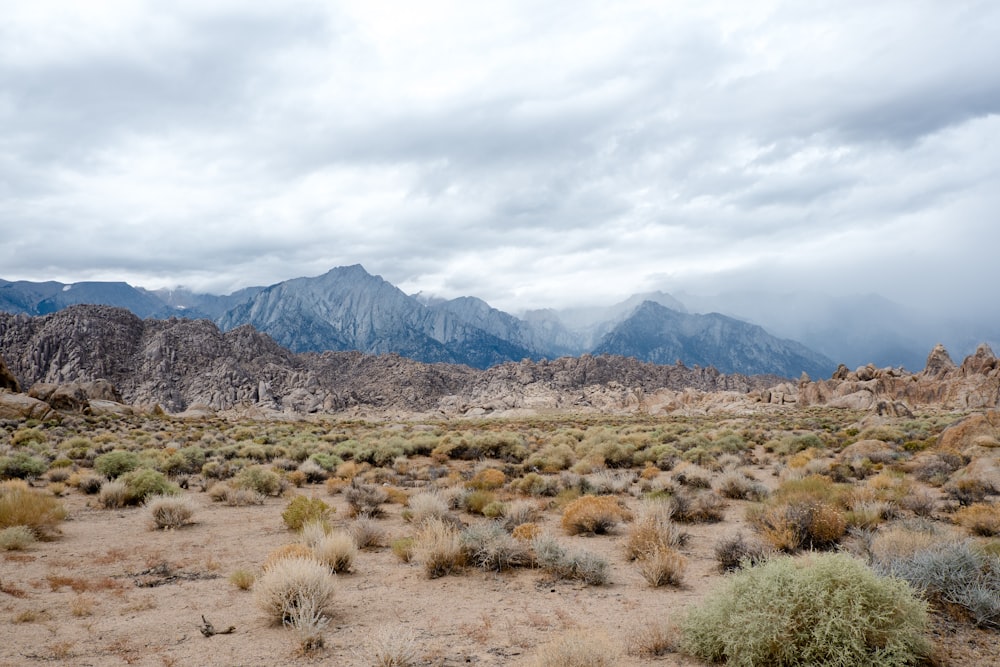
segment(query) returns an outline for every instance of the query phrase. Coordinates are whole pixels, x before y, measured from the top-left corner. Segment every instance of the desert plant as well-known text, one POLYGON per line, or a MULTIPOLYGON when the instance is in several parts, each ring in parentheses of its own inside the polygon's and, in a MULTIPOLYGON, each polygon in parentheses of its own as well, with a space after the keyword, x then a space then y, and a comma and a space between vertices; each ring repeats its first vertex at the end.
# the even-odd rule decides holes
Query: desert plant
POLYGON ((232 487, 238 489, 248 489, 267 496, 273 496, 280 495, 284 489, 281 477, 277 472, 264 466, 257 465, 241 469, 229 482, 232 487))
POLYGON ((306 652, 322 648, 325 644, 323 633, 329 623, 329 619, 324 613, 324 605, 316 596, 299 590, 295 595, 289 610, 282 621, 283 625, 292 629, 297 635, 301 651, 306 652))
POLYGON ((649 658, 657 657, 676 652, 679 646, 680 631, 673 623, 655 620, 646 625, 636 628, 628 638, 626 652, 630 655, 649 658))
POLYGON ((671 520, 672 511, 668 504, 658 501, 647 501, 641 508, 636 519, 628 528, 625 544, 625 556, 631 561, 657 549, 664 548, 674 549, 681 546, 686 542, 688 535, 676 526, 671 520))
POLYGON ((285 622, 290 620, 297 609, 307 603, 312 610, 322 614, 332 602, 335 594, 335 579, 330 573, 327 567, 313 558, 299 557, 281 558, 264 569, 263 573, 256 581, 253 587, 256 603, 270 618, 277 622, 285 622))
POLYGON ((533 540, 541 534, 541 529, 536 523, 530 522, 520 524, 511 531, 511 535, 516 539, 529 542, 533 540))
POLYGON ((93 466, 95 471, 100 474, 111 479, 114 479, 139 467, 141 463, 140 456, 135 452, 124 450, 115 450, 97 456, 94 460, 93 466))
POLYGON ((414 538, 410 537, 402 537, 393 540, 390 544, 390 549, 400 562, 409 563, 413 557, 413 552, 414 538))
POLYGON ((235 488, 224 482, 220 482, 212 485, 208 491, 209 496, 213 501, 221 502, 230 507, 256 505, 260 505, 264 503, 266 499, 265 495, 251 488, 235 488))
POLYGON ((324 482, 328 477, 328 471, 316 461, 312 459, 308 459, 297 466, 297 471, 303 475, 306 482, 311 483, 317 483, 324 482))
POLYGON ((0 479, 34 479, 43 475, 49 467, 47 462, 24 451, 19 451, 10 456, 0 457, 0 479))
POLYGON ((571 630, 538 647, 534 663, 535 667, 613 667, 619 664, 620 654, 609 638, 593 631, 571 630))
POLYGON ((483 515, 486 507, 494 503, 496 499, 495 495, 492 491, 478 490, 469 490, 461 496, 461 507, 471 514, 483 515))
POLYGON ((268 555, 263 566, 265 570, 269 568, 281 560, 289 558, 314 558, 313 548, 302 543, 288 543, 280 546, 272 550, 268 555))
POLYGON ((352 536, 348 533, 341 531, 334 531, 320 539, 313 550, 316 559, 325 564, 336 573, 345 573, 350 571, 356 558, 358 549, 352 536))
POLYGON ((717 493, 726 498, 758 501, 766 498, 769 493, 768 489, 764 485, 742 473, 734 471, 730 471, 721 476, 714 486, 717 493))
POLYGON ((532 565, 532 558, 530 550, 524 543, 513 538, 498 522, 483 522, 464 529, 460 535, 461 543, 467 561, 482 569, 496 572, 532 565))
POLYGON ((111 480, 102 484, 98 497, 98 501, 101 506, 108 509, 114 509, 126 506, 126 487, 124 482, 119 480, 111 480))
POLYGON ((195 505, 189 496, 171 496, 155 495, 147 498, 145 504, 149 517, 151 529, 175 529, 190 524, 195 511, 195 505))
POLYGON ((377 549, 385 546, 386 538, 386 532, 378 522, 373 519, 367 518, 359 518, 350 525, 349 531, 358 547, 358 548, 367 550, 372 549, 377 549))
POLYGON ((976 535, 988 537, 1000 535, 1000 505, 995 504, 975 503, 959 509, 954 516, 954 521, 958 524, 969 529, 976 535))
POLYGON ((449 512, 449 507, 448 503, 440 493, 434 492, 421 492, 413 495, 410 499, 408 507, 409 516, 413 523, 418 524, 430 519, 441 519, 447 516, 449 512))
POLYGON ((541 513, 536 502, 529 500, 515 500, 505 504, 504 503, 502 515, 504 528, 509 531, 513 531, 518 526, 525 523, 532 523, 538 520, 541 513))
POLYGON ((416 637, 412 630, 398 626, 382 626, 371 632, 365 645, 365 656, 366 664, 370 664, 374 667, 411 667, 417 663, 418 659, 416 637))
POLYGON ((241 568, 232 572, 229 577, 229 582, 241 590, 250 590, 257 576, 252 572, 241 568))
POLYGON ((389 497, 387 492, 382 488, 374 485, 360 483, 355 476, 343 493, 350 508, 350 517, 365 516, 372 518, 377 518, 383 514, 382 505, 388 502, 389 497))
POLYGON ((421 564, 428 578, 438 578, 461 570, 465 564, 465 556, 460 533, 453 525, 438 518, 429 518, 421 523, 414 538, 412 549, 414 559, 421 564))
POLYGON ((612 530, 618 523, 631 519, 631 513, 620 504, 618 500, 609 496, 582 496, 568 504, 564 509, 561 522, 563 529, 570 535, 585 533, 603 534, 612 530))
POLYGON ((734 666, 771 665, 911 665, 921 660, 931 648, 923 635, 927 620, 926 604, 917 598, 908 584, 895 578, 880 577, 855 558, 843 553, 812 555, 806 558, 778 557, 730 575, 706 600, 689 612, 682 622, 684 650, 702 659, 734 666))
POLYGON ((553 537, 546 535, 541 535, 532 540, 532 547, 537 565, 557 579, 579 580, 591 585, 602 585, 607 583, 609 574, 609 565, 607 560, 600 556, 586 551, 571 551, 563 547, 553 537))
POLYGON ((686 523, 712 523, 722 521, 725 515, 726 502, 714 493, 703 492, 692 494, 680 492, 670 496, 670 505, 672 517, 675 521, 686 523))
POLYGON ((642 554, 636 561, 639 572, 650 586, 657 587, 668 585, 679 586, 682 581, 687 562, 685 558, 675 550, 669 547, 657 546, 642 554))
POLYGON ((903 579, 925 593, 928 598, 948 611, 962 610, 976 624, 983 627, 1000 628, 1000 556, 977 549, 968 541, 938 543, 917 551, 906 557, 884 557, 876 563, 876 568, 880 571, 903 579))
POLYGON ((138 505, 144 502, 148 497, 156 495, 177 495, 180 491, 179 487, 167 479, 161 472, 147 468, 138 468, 122 475, 119 479, 125 486, 124 504, 129 505, 138 505))
POLYGON ((328 520, 335 510, 320 499, 299 495, 290 501, 282 513, 282 518, 286 526, 291 530, 298 531, 308 522, 323 522, 328 520))
POLYGON ((320 541, 330 533, 330 527, 327 522, 321 520, 317 521, 306 521, 299 532, 299 541, 309 547, 314 548, 318 545, 320 541))
POLYGON ((12 481, 0 482, 0 529, 16 526, 24 526, 32 530, 36 537, 45 538, 55 533, 58 525, 66 516, 66 510, 60 501, 50 495, 39 492, 31 488, 24 481, 16 480, 12 481))
POLYGON ((987 495, 996 491, 989 482, 975 478, 963 478, 945 486, 945 491, 950 497, 959 502, 960 505, 965 506, 983 502, 987 495))
POLYGON ((9 551, 15 551, 25 549, 36 541, 36 537, 34 531, 27 526, 20 525, 16 525, 0 529, 0 550, 9 551))
POLYGON ((731 536, 720 539, 715 545, 714 552, 720 567, 723 571, 730 571, 759 564, 768 558, 771 552, 764 544, 757 540, 752 538, 748 540, 741 532, 731 536))
POLYGON ((72 485, 75 485, 83 494, 92 495, 99 493, 103 484, 108 480, 104 477, 96 474, 82 474, 75 478, 71 477, 72 485))
POLYGON ((486 468, 476 473, 466 484, 468 488, 472 489, 489 491, 498 489, 504 485, 506 481, 506 477, 502 471, 494 468, 486 468))

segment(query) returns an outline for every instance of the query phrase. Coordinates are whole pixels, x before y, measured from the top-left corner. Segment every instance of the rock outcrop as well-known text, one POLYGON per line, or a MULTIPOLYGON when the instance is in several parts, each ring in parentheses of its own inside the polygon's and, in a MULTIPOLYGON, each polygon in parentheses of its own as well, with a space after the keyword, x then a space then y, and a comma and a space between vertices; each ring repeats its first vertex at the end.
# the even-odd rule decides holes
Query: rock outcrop
POLYGON ((5 390, 17 393, 21 392, 20 385, 17 379, 9 369, 3 357, 0 355, 0 390, 5 390))

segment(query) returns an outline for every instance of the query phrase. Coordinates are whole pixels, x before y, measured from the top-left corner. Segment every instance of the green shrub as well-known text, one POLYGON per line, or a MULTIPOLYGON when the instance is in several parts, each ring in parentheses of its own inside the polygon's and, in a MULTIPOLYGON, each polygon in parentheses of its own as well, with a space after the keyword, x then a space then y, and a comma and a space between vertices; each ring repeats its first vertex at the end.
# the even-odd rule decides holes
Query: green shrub
POLYGON ((0 550, 9 551, 23 550, 32 544, 37 540, 33 530, 26 526, 20 525, 16 526, 10 526, 6 528, 0 529, 0 550))
POLYGON ((498 572, 531 565, 533 560, 527 546, 510 535, 498 521, 471 525, 460 533, 461 544, 466 556, 467 561, 484 570, 498 572))
POLYGON ((293 499, 282 513, 282 517, 287 527, 292 530, 298 531, 308 522, 327 522, 334 511, 321 499, 299 495, 293 499))
POLYGON ((248 489, 267 496, 279 496, 283 489, 283 483, 280 475, 272 469, 262 466, 251 466, 242 469, 230 480, 230 486, 237 489, 248 489))
POLYGON ((125 491, 124 504, 129 505, 137 505, 142 503, 149 497, 157 495, 176 495, 181 491, 177 485, 169 481, 163 473, 147 468, 140 468, 124 474, 119 480, 125 485, 125 491))
POLYGON ((815 554, 805 558, 779 557, 732 574, 704 602, 688 613, 682 624, 684 650, 702 659, 734 666, 775 665, 901 666, 915 664, 929 652, 930 646, 923 634, 927 621, 926 604, 917 598, 909 585, 899 579, 880 577, 849 554, 815 554))
POLYGON ((31 479, 39 477, 46 472, 49 466, 46 462, 25 452, 21 451, 7 457, 0 458, 0 478, 11 479, 31 479))
POLYGON ((138 468, 141 462, 138 454, 134 452, 122 450, 116 450, 98 456, 94 461, 94 470, 104 476, 113 479, 138 468))

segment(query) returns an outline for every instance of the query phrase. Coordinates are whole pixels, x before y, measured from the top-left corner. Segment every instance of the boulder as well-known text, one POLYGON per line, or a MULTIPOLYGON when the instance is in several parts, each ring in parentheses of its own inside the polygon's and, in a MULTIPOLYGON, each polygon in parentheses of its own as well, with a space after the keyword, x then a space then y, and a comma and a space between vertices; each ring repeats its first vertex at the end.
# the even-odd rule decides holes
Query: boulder
POLYGON ((2 355, 0 355, 0 390, 8 390, 15 393, 19 393, 21 391, 20 384, 17 379, 9 369, 2 355))
POLYGON ((18 393, 0 392, 0 419, 22 420, 29 419, 45 420, 51 418, 54 414, 51 406, 47 403, 31 397, 25 394, 18 393))
POLYGON ((963 452, 972 447, 994 440, 1000 440, 1000 410, 991 410, 983 413, 971 415, 947 427, 939 436, 938 445, 941 449, 963 452))

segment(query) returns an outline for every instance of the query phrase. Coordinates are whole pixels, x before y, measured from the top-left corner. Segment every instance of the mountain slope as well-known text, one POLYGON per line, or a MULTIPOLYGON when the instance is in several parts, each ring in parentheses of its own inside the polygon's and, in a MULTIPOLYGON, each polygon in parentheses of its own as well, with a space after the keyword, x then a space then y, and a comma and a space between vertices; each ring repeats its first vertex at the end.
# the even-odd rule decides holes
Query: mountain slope
POLYGON ((812 377, 826 377, 837 367, 832 361, 796 342, 775 338, 760 327, 715 313, 704 315, 693 315, 679 312, 647 300, 602 339, 593 352, 601 354, 622 354, 658 364, 670 364, 679 360, 689 365, 713 366, 724 373, 764 374, 771 373, 787 377, 797 377, 804 371, 812 377))

